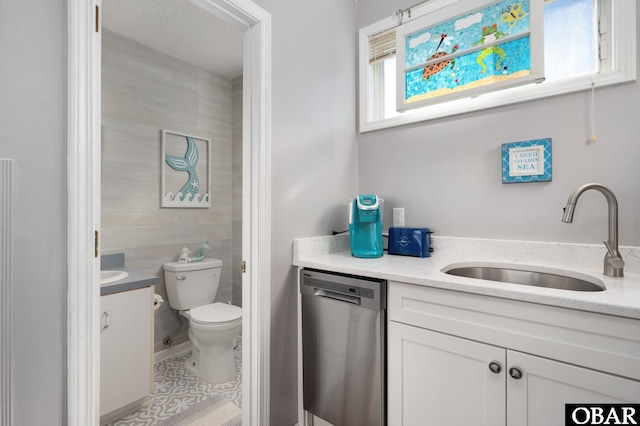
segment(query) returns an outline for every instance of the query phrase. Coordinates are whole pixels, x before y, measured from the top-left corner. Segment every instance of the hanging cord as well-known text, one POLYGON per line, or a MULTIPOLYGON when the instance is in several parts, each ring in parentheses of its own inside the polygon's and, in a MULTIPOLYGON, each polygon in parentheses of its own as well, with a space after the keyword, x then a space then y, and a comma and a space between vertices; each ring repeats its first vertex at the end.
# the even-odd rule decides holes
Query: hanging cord
POLYGON ((595 74, 592 79, 591 90, 591 108, 590 115, 590 141, 594 142, 598 139, 595 133, 595 74))

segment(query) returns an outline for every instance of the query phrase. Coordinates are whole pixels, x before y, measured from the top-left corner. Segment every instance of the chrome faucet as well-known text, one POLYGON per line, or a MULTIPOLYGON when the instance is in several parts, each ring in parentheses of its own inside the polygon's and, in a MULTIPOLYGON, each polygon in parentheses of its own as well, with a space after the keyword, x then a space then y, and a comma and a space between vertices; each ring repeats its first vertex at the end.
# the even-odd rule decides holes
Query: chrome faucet
POLYGON ((604 195, 608 203, 608 231, 609 233, 608 240, 604 241, 604 245, 608 249, 604 259, 604 275, 615 277, 624 277, 623 269, 625 264, 618 250, 618 207, 617 200, 613 192, 606 187, 596 183, 589 183, 577 187, 570 195, 561 220, 566 223, 572 223, 576 204, 581 194, 587 190, 592 189, 599 191, 604 195))

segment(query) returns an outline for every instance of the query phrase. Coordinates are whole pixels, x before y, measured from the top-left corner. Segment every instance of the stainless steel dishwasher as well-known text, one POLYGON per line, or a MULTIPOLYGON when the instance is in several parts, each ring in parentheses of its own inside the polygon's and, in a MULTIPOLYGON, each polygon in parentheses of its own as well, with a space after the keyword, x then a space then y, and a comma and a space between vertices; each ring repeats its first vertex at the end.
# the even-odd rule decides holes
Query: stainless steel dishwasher
POLYGON ((385 354, 386 340, 386 280, 360 277, 308 269, 302 269, 300 280, 302 323, 303 393, 304 409, 335 426, 373 426, 386 425, 386 358, 385 354))

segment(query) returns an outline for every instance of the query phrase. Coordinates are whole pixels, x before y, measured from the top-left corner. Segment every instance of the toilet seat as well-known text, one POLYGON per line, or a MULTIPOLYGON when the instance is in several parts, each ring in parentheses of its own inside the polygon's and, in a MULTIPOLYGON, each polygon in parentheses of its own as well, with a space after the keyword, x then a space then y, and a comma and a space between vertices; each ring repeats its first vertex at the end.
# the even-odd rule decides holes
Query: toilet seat
POLYGON ((189 317, 192 322, 203 325, 228 323, 238 321, 242 316, 242 309, 233 305, 218 302, 194 308, 189 311, 189 317))

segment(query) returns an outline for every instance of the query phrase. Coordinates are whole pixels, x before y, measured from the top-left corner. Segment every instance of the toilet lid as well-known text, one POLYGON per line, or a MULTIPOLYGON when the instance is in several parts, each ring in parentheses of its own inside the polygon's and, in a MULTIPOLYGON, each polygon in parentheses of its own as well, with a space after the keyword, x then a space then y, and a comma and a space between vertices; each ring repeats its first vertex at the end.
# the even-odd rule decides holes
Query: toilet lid
POLYGON ((233 305, 222 303, 214 303, 202 306, 190 310, 190 320, 203 324, 220 323, 234 321, 242 317, 242 309, 233 305))

